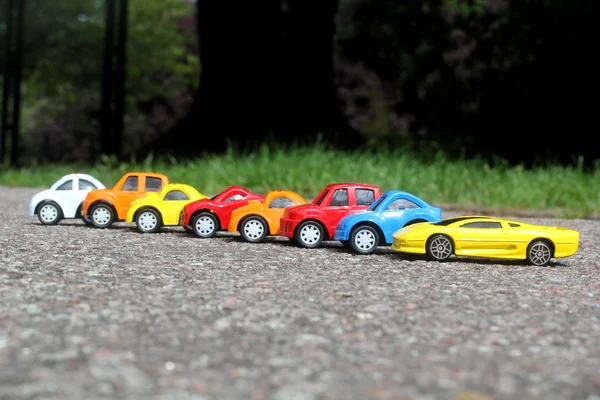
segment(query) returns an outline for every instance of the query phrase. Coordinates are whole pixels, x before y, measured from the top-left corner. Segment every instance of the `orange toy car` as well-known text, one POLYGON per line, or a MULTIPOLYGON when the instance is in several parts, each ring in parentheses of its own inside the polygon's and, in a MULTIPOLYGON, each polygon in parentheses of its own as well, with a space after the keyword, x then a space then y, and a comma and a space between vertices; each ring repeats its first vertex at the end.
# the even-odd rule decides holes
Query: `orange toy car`
POLYGON ((294 192, 286 190, 271 190, 266 195, 264 201, 256 200, 250 200, 248 204, 233 211, 228 228, 229 233, 239 231, 244 241, 255 243, 262 242, 269 235, 275 235, 279 229, 280 223, 280 219, 286 207, 303 204, 308 204, 308 201, 298 194, 294 192))
POLYGON ((129 209, 133 201, 145 196, 147 192, 160 192, 164 186, 170 183, 170 179, 166 175, 150 172, 131 172, 124 175, 115 185, 112 189, 93 190, 89 192, 82 204, 82 216, 89 219, 94 226, 100 228, 106 228, 111 226, 115 222, 125 220, 129 209))

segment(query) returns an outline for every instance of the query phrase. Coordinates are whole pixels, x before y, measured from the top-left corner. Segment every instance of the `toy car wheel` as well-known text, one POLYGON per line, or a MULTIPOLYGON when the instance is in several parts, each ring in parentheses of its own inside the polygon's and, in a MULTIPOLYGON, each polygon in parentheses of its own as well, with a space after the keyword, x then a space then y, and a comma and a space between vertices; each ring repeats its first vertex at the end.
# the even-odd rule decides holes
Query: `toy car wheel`
POLYGON ((54 225, 58 223, 62 218, 62 211, 60 207, 54 201, 49 201, 42 204, 38 211, 37 215, 40 222, 45 225, 54 225))
POLYGON ((139 231, 146 233, 153 233, 157 231, 161 226, 161 217, 157 211, 153 209, 147 208, 149 209, 144 209, 138 212, 136 216, 136 225, 139 231))
POLYGON ((198 237, 203 238, 209 238, 214 236, 219 228, 219 222, 215 216, 211 213, 207 212, 202 212, 196 216, 193 220, 192 227, 194 232, 198 237))
POLYGON ((446 260, 453 254, 454 250, 452 240, 448 236, 442 235, 435 235, 428 240, 426 248, 427 254, 431 259, 438 261, 442 261, 446 260))
POLYGON ((550 246, 547 242, 539 240, 535 240, 528 246, 527 253, 527 261, 531 264, 538 266, 542 266, 548 264, 552 256, 552 250, 550 246))
POLYGON ((254 217, 249 217, 243 220, 240 226, 239 231, 244 240, 248 242, 255 243, 262 242, 267 235, 267 225, 263 218, 252 216, 254 217))
POLYGON ((364 254, 370 254, 375 251, 379 244, 379 236, 376 230, 369 226, 360 226, 351 231, 349 242, 351 249, 357 253, 364 254))
POLYGON ((90 218, 94 226, 100 228, 106 228, 112 225, 115 219, 115 214, 113 210, 109 205, 103 204, 98 204, 92 208, 90 214, 90 218))
POLYGON ((324 238, 324 233, 323 229, 319 223, 312 221, 307 221, 300 224, 297 229, 295 237, 297 243, 301 246, 307 248, 314 248, 319 246, 322 242, 324 238))

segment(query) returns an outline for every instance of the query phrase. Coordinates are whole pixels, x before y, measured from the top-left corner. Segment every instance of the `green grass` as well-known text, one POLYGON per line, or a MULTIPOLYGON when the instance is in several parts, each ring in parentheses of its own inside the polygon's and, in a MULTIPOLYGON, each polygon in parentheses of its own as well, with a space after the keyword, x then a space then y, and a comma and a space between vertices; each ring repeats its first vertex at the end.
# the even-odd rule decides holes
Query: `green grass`
POLYGON ((263 146, 257 151, 245 155, 232 151, 220 156, 205 156, 194 161, 178 162, 173 159, 148 159, 140 163, 117 163, 107 158, 95 166, 67 165, 44 165, 23 167, 19 169, 0 168, 0 185, 26 187, 48 187, 63 175, 74 172, 83 172, 91 174, 110 187, 126 172, 135 170, 160 172, 169 176, 172 181, 190 184, 206 195, 215 194, 230 185, 240 185, 261 193, 274 189, 294 190, 307 198, 313 198, 322 187, 332 182, 366 182, 378 185, 382 190, 399 189, 411 192, 432 204, 456 204, 500 208, 550 210, 565 218, 579 218, 591 213, 600 213, 600 167, 598 163, 593 170, 584 171, 582 167, 550 166, 528 169, 499 162, 492 167, 483 160, 451 160, 440 154, 427 158, 409 153, 386 151, 377 153, 366 151, 351 153, 331 150, 321 146, 288 150, 263 146))

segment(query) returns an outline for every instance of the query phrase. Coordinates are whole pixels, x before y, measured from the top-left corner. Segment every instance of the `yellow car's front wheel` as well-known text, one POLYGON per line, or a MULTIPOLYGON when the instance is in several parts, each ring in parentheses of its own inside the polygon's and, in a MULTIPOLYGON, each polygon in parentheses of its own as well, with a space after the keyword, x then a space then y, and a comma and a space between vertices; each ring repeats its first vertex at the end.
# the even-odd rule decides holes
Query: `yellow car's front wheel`
POLYGON ((439 234, 433 236, 427 241, 426 250, 427 254, 432 260, 439 261, 445 261, 454 253, 454 249, 452 241, 448 236, 439 234))

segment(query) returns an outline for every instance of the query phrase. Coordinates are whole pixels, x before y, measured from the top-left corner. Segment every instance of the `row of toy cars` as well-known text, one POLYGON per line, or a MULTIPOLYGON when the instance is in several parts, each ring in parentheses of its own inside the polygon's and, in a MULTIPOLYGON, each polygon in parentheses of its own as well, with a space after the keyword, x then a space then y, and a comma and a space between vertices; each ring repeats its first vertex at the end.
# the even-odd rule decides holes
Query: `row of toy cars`
POLYGON ((462 256, 527 260, 532 265, 546 265, 551 259, 570 256, 578 250, 579 232, 570 228, 541 226, 506 219, 482 216, 464 216, 442 220, 442 210, 405 191, 393 190, 382 193, 379 187, 365 183, 337 183, 326 185, 310 203, 294 191, 277 189, 261 195, 240 186, 230 186, 210 199, 189 184, 171 183, 166 175, 150 172, 131 172, 126 174, 110 190, 92 176, 84 174, 71 174, 63 177, 49 189, 34 195, 30 202, 29 213, 45 225, 54 225, 65 218, 81 218, 87 225, 106 228, 119 221, 135 223, 138 230, 145 233, 155 232, 164 226, 179 226, 200 238, 211 238, 219 231, 238 232, 245 241, 255 243, 263 242, 266 237, 276 235, 289 238, 303 248, 316 248, 324 241, 338 241, 357 254, 371 254, 380 246, 388 246, 401 253, 425 254, 432 260, 443 261, 453 255, 462 256))

